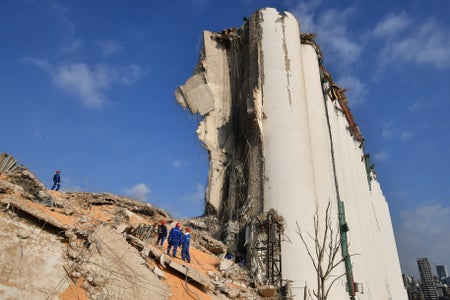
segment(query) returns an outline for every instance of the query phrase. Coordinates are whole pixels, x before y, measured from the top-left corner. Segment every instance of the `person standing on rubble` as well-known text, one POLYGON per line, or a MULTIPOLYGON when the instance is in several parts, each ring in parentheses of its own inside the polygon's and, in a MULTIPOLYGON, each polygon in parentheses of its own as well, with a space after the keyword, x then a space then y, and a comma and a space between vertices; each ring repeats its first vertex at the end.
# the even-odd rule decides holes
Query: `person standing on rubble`
POLYGON ((60 175, 61 171, 59 170, 57 170, 54 175, 53 178, 53 185, 51 189, 52 190, 56 189, 54 190, 58 191, 60 187, 61 178, 60 175))
POLYGON ((190 255, 189 251, 191 235, 190 233, 191 231, 190 227, 186 228, 185 232, 181 239, 181 244, 182 250, 181 252, 182 260, 187 262, 190 263, 190 255))
POLYGON ((165 240, 167 236, 168 230, 167 232, 167 228, 165 224, 165 223, 164 219, 158 227, 158 238, 156 244, 156 245, 160 245, 158 246, 162 247, 165 240))
POLYGON ((170 255, 170 251, 173 246, 173 250, 172 255, 174 257, 176 257, 176 255, 177 249, 180 243, 182 235, 182 232, 180 228, 180 223, 176 223, 176 226, 171 229, 169 233, 168 239, 168 243, 167 254, 170 255))

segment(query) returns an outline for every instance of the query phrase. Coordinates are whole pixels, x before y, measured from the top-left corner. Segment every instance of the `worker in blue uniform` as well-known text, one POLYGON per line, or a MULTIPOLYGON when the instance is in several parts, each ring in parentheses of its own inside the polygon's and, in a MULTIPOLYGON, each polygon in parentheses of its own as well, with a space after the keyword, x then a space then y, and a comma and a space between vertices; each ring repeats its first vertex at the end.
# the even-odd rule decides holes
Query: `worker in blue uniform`
POLYGON ((53 185, 51 189, 52 190, 54 190, 56 187, 56 191, 58 191, 60 187, 61 178, 60 175, 61 171, 59 170, 57 170, 54 175, 53 178, 53 185))
POLYGON ((182 250, 181 252, 182 260, 187 262, 190 263, 190 255, 189 251, 191 235, 190 233, 191 229, 188 227, 183 235, 181 239, 181 244, 182 250))
POLYGON ((176 257, 176 255, 177 249, 180 244, 182 235, 183 235, 181 230, 180 227, 181 226, 180 223, 176 223, 176 226, 171 229, 169 233, 168 239, 168 243, 167 254, 170 255, 170 251, 173 246, 173 250, 172 255, 174 257, 176 257))

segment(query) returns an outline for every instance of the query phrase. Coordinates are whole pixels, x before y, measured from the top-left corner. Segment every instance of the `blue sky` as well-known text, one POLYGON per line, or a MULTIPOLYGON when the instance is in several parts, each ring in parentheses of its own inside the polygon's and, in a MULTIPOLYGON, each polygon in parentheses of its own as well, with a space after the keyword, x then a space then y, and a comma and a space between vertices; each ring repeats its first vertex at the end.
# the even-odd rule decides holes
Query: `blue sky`
POLYGON ((0 4, 0 100, 2 132, 0 151, 10 153, 31 170, 49 187, 55 169, 62 170, 62 191, 108 192, 135 197, 163 208, 177 217, 194 216, 202 214, 204 191, 207 179, 208 156, 194 134, 199 119, 180 108, 174 98, 174 90, 191 76, 198 60, 203 30, 220 31, 225 28, 241 26, 243 19, 264 6, 276 7, 279 11, 290 10, 300 21, 302 31, 316 33, 324 55, 325 65, 339 85, 351 89, 347 94, 356 121, 366 139, 365 148, 371 155, 384 193, 389 203, 403 272, 417 274, 416 257, 428 257, 432 263, 450 265, 450 182, 448 172, 450 168, 450 117, 450 22, 448 16, 450 1, 258 1, 254 0, 234 1, 191 0, 161 2, 151 1, 105 1, 4 0, 0 4))

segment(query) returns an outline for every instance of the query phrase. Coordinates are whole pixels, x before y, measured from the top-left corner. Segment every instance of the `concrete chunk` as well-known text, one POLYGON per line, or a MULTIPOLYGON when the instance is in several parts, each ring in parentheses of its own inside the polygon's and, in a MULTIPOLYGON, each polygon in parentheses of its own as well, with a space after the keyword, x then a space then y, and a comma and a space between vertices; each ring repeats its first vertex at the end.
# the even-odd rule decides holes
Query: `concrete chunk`
POLYGON ((193 114, 198 113, 203 116, 214 109, 214 97, 211 90, 208 85, 205 81, 202 74, 196 74, 187 80, 184 85, 179 87, 175 95, 178 101, 183 107, 187 107, 193 114))

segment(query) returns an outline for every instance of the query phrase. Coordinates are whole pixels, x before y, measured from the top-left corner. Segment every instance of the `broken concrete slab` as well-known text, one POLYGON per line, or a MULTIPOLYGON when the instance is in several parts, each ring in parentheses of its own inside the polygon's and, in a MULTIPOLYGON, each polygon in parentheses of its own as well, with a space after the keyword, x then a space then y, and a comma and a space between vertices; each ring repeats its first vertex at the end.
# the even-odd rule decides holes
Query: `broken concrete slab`
POLYGON ((35 300, 53 299, 62 292, 69 286, 70 280, 63 268, 64 262, 64 245, 59 237, 38 227, 33 224, 22 222, 8 218, 4 215, 0 215, 0 241, 0 262, 1 266, 0 271, 0 299, 37 299, 35 300))
POLYGON ((190 267, 188 263, 183 262, 179 263, 173 257, 167 256, 157 248, 152 246, 148 246, 149 256, 152 256, 158 258, 164 262, 164 266, 169 267, 183 275, 188 277, 199 284, 210 290, 214 289, 209 278, 203 275, 195 269, 190 267))
POLYGON ((183 107, 187 108, 194 114, 198 113, 203 116, 215 109, 214 100, 214 96, 211 90, 205 80, 203 75, 197 74, 187 80, 186 83, 178 88, 175 94, 177 100, 183 107))
POLYGON ((94 286, 90 288, 99 295, 107 296, 110 299, 134 299, 138 300, 151 299, 168 299, 170 293, 168 287, 147 267, 144 260, 135 249, 128 244, 122 235, 108 227, 98 226, 93 233, 89 236, 90 248, 85 254, 81 264, 78 266, 78 270, 87 277, 100 277, 105 279, 101 290, 96 290, 94 286))
POLYGON ((62 230, 67 230, 71 228, 71 227, 58 221, 58 220, 29 205, 30 204, 25 202, 27 201, 15 199, 11 197, 6 197, 1 200, 1 204, 18 209, 26 213, 32 217, 44 223, 44 225, 47 224, 62 230))

